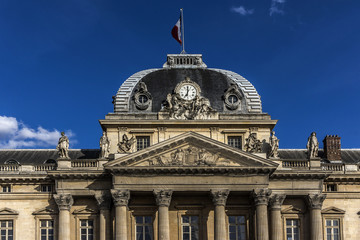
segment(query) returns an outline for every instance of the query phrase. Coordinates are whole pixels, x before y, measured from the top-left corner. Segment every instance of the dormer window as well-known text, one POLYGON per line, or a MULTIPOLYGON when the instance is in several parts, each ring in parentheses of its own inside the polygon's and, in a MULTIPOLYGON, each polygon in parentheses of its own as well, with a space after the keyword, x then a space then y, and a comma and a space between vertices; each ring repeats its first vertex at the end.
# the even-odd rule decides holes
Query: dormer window
POLYGON ((8 159, 10 160, 6 160, 4 164, 15 165, 20 165, 20 164, 17 160, 13 159, 8 159))

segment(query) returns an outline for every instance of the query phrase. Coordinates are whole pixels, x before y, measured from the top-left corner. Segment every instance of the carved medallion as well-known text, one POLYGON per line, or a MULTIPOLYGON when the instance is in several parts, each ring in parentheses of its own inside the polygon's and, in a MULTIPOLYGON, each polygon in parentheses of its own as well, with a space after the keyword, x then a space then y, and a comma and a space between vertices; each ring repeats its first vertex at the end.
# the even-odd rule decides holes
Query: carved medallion
POLYGON ((224 94, 224 96, 223 97, 226 108, 230 110, 235 110, 239 108, 241 102, 242 96, 239 89, 238 85, 236 83, 232 83, 231 85, 224 94))
POLYGON ((136 108, 140 110, 144 110, 148 109, 152 102, 152 97, 150 93, 148 92, 146 84, 144 82, 140 82, 138 85, 138 87, 134 94, 133 98, 136 108))

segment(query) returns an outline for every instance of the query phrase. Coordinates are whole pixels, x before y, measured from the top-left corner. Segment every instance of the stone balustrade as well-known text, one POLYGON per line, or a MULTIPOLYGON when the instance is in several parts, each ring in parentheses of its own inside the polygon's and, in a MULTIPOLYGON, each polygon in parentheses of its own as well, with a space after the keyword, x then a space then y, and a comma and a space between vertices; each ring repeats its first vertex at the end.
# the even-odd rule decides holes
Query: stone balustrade
POLYGON ((321 165, 321 169, 325 171, 332 171, 341 172, 345 172, 345 164, 339 163, 324 163, 321 165))
POLYGON ((90 159, 92 160, 86 159, 88 160, 72 160, 71 163, 71 167, 74 168, 97 168, 99 166, 98 161, 97 159, 90 159))
POLYGON ((282 161, 282 167, 285 168, 309 168, 309 161, 305 160, 285 160, 287 161, 282 161))

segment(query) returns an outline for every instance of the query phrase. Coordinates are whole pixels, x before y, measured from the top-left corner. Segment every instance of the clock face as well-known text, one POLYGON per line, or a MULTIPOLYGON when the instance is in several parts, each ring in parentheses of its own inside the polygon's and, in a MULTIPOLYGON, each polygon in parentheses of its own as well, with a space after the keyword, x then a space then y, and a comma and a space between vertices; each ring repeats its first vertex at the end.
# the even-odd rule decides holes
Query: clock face
POLYGON ((195 98, 197 94, 197 92, 196 88, 192 85, 188 84, 183 85, 180 89, 179 92, 180 97, 184 99, 185 100, 191 100, 195 98))

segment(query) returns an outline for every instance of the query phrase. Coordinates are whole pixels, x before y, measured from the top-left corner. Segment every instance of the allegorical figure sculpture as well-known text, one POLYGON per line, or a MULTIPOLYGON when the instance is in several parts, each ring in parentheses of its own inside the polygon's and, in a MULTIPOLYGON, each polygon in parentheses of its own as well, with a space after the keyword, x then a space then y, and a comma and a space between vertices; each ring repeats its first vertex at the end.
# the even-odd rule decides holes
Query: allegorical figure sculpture
POLYGON ((99 141, 100 146, 100 150, 101 150, 100 154, 100 158, 107 158, 109 156, 110 146, 110 142, 106 134, 106 132, 103 132, 103 134, 101 138, 100 139, 100 143, 99 141))
POLYGON ((132 147, 136 141, 135 137, 134 136, 130 139, 128 138, 126 134, 124 134, 122 138, 122 140, 123 141, 119 142, 118 147, 119 147, 118 152, 121 153, 129 153, 131 151, 132 147))
POLYGON ((278 158, 279 156, 278 157, 279 140, 275 135, 275 131, 272 131, 271 134, 269 141, 270 145, 270 149, 268 155, 269 157, 278 158))
POLYGON ((61 132, 61 137, 59 139, 58 144, 56 148, 58 150, 59 158, 69 158, 68 152, 69 146, 69 140, 67 136, 66 137, 64 132, 61 132))
POLYGON ((314 133, 313 131, 308 139, 307 144, 306 148, 307 147, 308 158, 314 158, 318 156, 318 151, 319 143, 317 139, 315 131, 314 133))
POLYGON ((245 150, 248 152, 253 153, 257 153, 261 152, 262 147, 262 143, 257 138, 255 133, 250 133, 249 137, 246 139, 244 140, 246 141, 245 146, 245 150))

